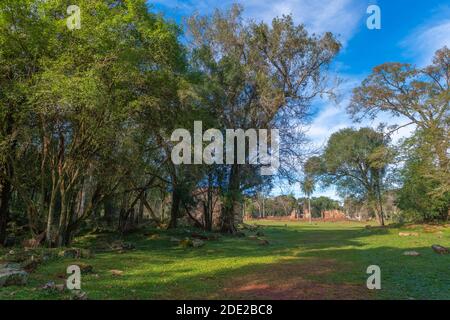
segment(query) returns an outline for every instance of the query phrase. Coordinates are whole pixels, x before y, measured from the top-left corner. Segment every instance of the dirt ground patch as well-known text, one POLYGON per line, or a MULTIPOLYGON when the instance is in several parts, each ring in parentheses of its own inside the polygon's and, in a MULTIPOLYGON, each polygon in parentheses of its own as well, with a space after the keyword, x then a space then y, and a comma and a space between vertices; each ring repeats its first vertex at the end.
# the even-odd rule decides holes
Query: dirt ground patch
POLYGON ((374 299, 373 294, 365 286, 365 282, 360 285, 340 283, 321 282, 316 279, 338 270, 341 272, 347 268, 333 260, 313 260, 315 261, 297 262, 285 262, 271 265, 242 277, 236 278, 231 281, 224 290, 224 294, 234 299, 306 300, 349 300, 374 299))

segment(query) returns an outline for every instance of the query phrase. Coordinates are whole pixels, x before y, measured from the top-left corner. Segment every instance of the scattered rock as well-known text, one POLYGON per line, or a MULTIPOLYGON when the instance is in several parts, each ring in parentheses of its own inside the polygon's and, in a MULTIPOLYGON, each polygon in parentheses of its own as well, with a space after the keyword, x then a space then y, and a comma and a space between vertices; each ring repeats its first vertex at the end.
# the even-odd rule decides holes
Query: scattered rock
POLYGON ((59 252, 58 255, 60 257, 66 258, 77 259, 81 257, 81 251, 78 249, 67 249, 59 252))
POLYGON ((29 273, 33 273, 42 262, 42 259, 39 257, 35 257, 33 254, 30 259, 22 263, 22 265, 23 269, 29 273))
POLYGON ((114 250, 123 251, 127 251, 135 249, 135 245, 129 242, 124 242, 120 240, 119 240, 112 242, 111 248, 114 250))
POLYGON ((193 241, 187 238, 185 239, 180 241, 179 244, 180 246, 184 248, 191 247, 193 246, 193 241))
POLYGON ((110 273, 114 276, 122 276, 124 272, 122 270, 118 270, 114 269, 109 271, 112 272, 110 273))
POLYGON ((404 237, 412 236, 416 237, 420 235, 416 232, 399 232, 399 234, 397 235, 404 237))
POLYGON ((45 262, 53 258, 54 258, 55 255, 52 253, 47 252, 43 254, 42 257, 42 261, 45 262))
POLYGON ((41 288, 41 289, 46 290, 51 290, 55 289, 56 284, 55 283, 54 281, 50 281, 48 282, 44 285, 41 288))
POLYGON ((58 254, 59 257, 74 259, 87 258, 91 258, 94 256, 91 250, 87 249, 74 248, 71 248, 60 251, 58 254))
POLYGON ((65 289, 66 288, 65 284, 57 284, 56 286, 55 284, 55 289, 60 292, 63 292, 65 289))
POLYGON ((88 300, 88 298, 87 293, 84 292, 80 290, 73 290, 72 293, 71 300, 88 300))
POLYGON ((88 264, 83 263, 79 263, 76 265, 78 265, 82 274, 86 274, 94 272, 93 271, 93 266, 88 264))
POLYGON ((28 273, 21 268, 19 264, 13 263, 9 263, 5 264, 0 264, 0 287, 15 285, 25 285, 28 280, 28 273))
POLYGON ((54 290, 59 292, 63 292, 65 289, 65 284, 57 284, 53 281, 50 281, 41 287, 42 290, 54 290))
POLYGON ((249 238, 247 239, 254 240, 258 240, 258 237, 256 235, 252 235, 247 237, 249 238))
POLYGON ((175 237, 171 237, 170 240, 172 242, 180 242, 181 240, 175 237))
POLYGON ((408 256, 420 256, 420 253, 416 251, 407 251, 403 253, 403 255, 408 256))
POLYGON ((205 244, 204 241, 203 241, 199 239, 195 239, 193 240, 192 241, 192 246, 195 248, 201 247, 205 244))
POLYGON ((25 253, 26 252, 20 251, 16 252, 15 250, 11 250, 5 255, 4 260, 6 260, 8 262, 20 263, 24 262, 29 259, 29 254, 25 253))
POLYGON ((440 245, 432 245, 432 249, 437 253, 440 254, 448 254, 449 252, 450 251, 446 248, 440 245))
POLYGON ((90 259, 90 258, 94 258, 94 256, 93 252, 89 249, 81 249, 81 258, 90 259))

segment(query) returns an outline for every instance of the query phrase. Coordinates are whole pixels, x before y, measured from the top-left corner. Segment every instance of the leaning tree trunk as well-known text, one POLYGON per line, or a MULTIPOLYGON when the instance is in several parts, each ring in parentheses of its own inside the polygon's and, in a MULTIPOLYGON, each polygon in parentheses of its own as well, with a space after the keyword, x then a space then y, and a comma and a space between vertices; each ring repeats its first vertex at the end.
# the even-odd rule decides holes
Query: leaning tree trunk
POLYGON ((237 230, 235 224, 235 211, 239 203, 240 187, 240 169, 238 164, 232 164, 229 180, 229 185, 228 192, 225 198, 225 202, 222 211, 222 225, 221 232, 224 233, 234 234, 237 230))
POLYGON ((204 204, 204 216, 205 222, 204 224, 205 230, 210 231, 212 230, 213 221, 214 207, 214 196, 213 191, 212 178, 210 174, 208 178, 208 182, 207 199, 206 204, 204 204))
POLYGON ((103 218, 105 222, 108 227, 112 227, 113 226, 114 214, 114 208, 113 201, 111 197, 107 197, 103 202, 104 216, 103 218))
POLYGON ((168 228, 172 229, 177 227, 177 222, 179 215, 179 210, 181 202, 181 198, 179 192, 179 191, 175 186, 174 189, 172 193, 172 202, 171 207, 170 220, 168 228))
POLYGON ((139 201, 139 205, 137 214, 135 218, 135 225, 138 226, 143 222, 144 218, 144 201, 146 197, 146 193, 144 192, 141 196, 139 201))
POLYGON ((53 232, 52 232, 54 216, 55 215, 56 199, 56 192, 57 194, 56 188, 53 188, 51 193, 48 211, 46 226, 46 241, 48 246, 51 247, 53 244, 53 232))
POLYGON ((64 246, 66 242, 66 235, 67 223, 68 209, 67 196, 64 181, 60 184, 60 191, 61 203, 60 214, 59 225, 57 229, 57 236, 56 234, 57 242, 57 246, 60 247, 64 246))

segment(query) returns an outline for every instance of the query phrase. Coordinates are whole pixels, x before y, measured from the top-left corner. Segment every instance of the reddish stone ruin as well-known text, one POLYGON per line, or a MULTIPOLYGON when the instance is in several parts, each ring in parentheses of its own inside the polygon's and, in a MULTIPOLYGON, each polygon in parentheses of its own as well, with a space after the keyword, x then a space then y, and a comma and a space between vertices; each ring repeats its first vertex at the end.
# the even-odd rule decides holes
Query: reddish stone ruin
MULTIPOLYGON (((328 210, 322 212, 322 218, 313 218, 313 220, 335 221, 340 220, 347 220, 347 218, 344 212, 339 210, 328 210)), ((296 210, 292 210, 290 217, 290 220, 309 220, 310 216, 309 212, 310 211, 306 210, 304 212, 300 212, 296 210)))
MULTIPOLYGON (((213 190, 209 192, 207 188, 200 188, 195 190, 192 194, 196 202, 196 206, 192 208, 189 212, 191 217, 188 216, 181 220, 190 225, 195 225, 194 219, 200 223, 200 224, 205 225, 205 211, 207 211, 209 206, 211 213, 211 224, 212 230, 220 230, 222 223, 221 219, 222 201, 217 190, 213 190)), ((241 204, 236 204, 235 213, 235 223, 238 224, 243 222, 243 208, 241 204)))

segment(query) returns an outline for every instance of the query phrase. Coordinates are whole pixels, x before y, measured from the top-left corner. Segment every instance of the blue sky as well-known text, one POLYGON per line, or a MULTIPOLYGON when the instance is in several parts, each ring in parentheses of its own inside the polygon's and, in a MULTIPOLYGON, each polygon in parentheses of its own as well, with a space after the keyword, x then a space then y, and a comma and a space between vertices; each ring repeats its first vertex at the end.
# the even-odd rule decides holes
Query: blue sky
MULTIPOLYGON (((412 63, 423 67, 431 62, 434 52, 445 45, 450 46, 450 0, 426 0, 420 1, 406 0, 384 1, 366 0, 281 0, 276 1, 258 0, 239 1, 235 0, 158 0, 149 2, 153 9, 178 22, 196 11, 202 14, 210 13, 216 8, 228 8, 234 3, 241 3, 245 9, 245 17, 270 22, 273 17, 285 14, 292 14, 296 22, 305 24, 308 30, 317 33, 330 31, 337 35, 344 47, 333 65, 332 71, 345 81, 338 90, 341 98, 338 104, 327 101, 317 101, 313 106, 314 116, 308 133, 313 143, 318 146, 322 146, 333 132, 345 127, 376 126, 381 122, 391 124, 401 124, 406 122, 400 118, 392 119, 386 114, 373 121, 354 125, 345 112, 345 108, 349 101, 352 88, 358 85, 371 71, 373 67, 382 63, 395 61, 412 63), (368 5, 377 4, 381 10, 381 30, 369 30, 366 25, 366 21, 369 16, 366 12, 368 5)), ((300 195, 298 186, 280 186, 278 192, 293 192, 300 195)), ((409 135, 413 128, 403 128, 394 138, 394 142, 409 135)), ((333 189, 319 191, 316 195, 325 195, 338 198, 333 189)))

